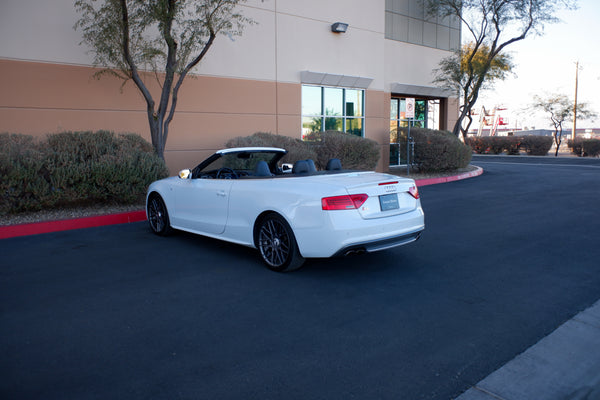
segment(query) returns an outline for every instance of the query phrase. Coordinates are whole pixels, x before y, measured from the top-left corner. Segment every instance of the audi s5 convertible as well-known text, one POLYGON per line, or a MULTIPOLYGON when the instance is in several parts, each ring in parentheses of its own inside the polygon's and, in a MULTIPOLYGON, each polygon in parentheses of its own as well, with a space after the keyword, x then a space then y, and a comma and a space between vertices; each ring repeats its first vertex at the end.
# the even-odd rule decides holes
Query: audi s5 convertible
POLYGON ((274 271, 290 271, 302 266, 306 258, 320 258, 383 250, 413 242, 419 238, 424 228, 424 216, 417 187, 412 179, 377 172, 344 170, 339 159, 331 159, 322 171, 316 170, 313 160, 300 160, 291 165, 280 162, 287 152, 281 148, 251 147, 220 150, 194 168, 183 170, 176 176, 153 182, 148 189, 146 201, 146 213, 152 231, 159 235, 167 235, 173 228, 256 248, 267 266, 274 271))

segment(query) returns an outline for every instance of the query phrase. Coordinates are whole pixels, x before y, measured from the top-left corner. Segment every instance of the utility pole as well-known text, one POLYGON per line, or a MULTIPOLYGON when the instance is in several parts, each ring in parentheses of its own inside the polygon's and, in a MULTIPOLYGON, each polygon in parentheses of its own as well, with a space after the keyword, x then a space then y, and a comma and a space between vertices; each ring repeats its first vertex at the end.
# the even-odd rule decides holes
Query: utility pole
POLYGON ((575 88, 574 104, 573 111, 573 125, 571 139, 575 140, 576 136, 576 132, 577 110, 577 105, 578 83, 578 77, 579 65, 579 61, 577 61, 576 64, 575 88))

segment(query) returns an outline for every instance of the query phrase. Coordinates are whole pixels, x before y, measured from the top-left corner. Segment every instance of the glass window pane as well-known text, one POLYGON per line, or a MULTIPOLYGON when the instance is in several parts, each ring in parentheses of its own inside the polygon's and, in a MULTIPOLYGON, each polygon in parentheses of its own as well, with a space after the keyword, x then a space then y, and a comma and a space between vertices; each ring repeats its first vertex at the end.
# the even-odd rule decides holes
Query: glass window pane
POLYGON ((393 14, 389 12, 386 11, 385 16, 385 38, 389 39, 393 39, 392 27, 393 25, 393 14))
POLYGON ((425 119, 426 114, 427 102, 426 100, 416 100, 415 103, 415 120, 422 121, 426 120, 425 119))
POLYGON ((425 21, 423 28, 423 44, 426 46, 432 47, 436 47, 437 39, 437 25, 432 23, 426 22, 425 21))
POLYGON ((430 100, 427 107, 428 115, 428 119, 425 127, 432 129, 436 129, 436 130, 440 129, 439 122, 440 108, 440 104, 439 100, 430 100))
POLYGON ((325 119, 325 131, 333 130, 336 131, 343 131, 343 118, 339 118, 327 117, 325 119))
POLYGON ((363 116, 362 108, 364 91, 360 90, 346 89, 345 92, 345 99, 346 103, 345 110, 345 116, 363 116))
POLYGON ((322 88, 314 86, 302 86, 302 115, 322 115, 322 99, 321 92, 322 88))
POLYGON ((393 39, 401 41, 408 41, 409 23, 409 18, 405 16, 394 14, 392 18, 392 24, 393 22, 392 31, 392 35, 393 39))
POLYGON ((346 121, 346 132, 349 133, 359 136, 363 137, 363 131, 362 127, 363 123, 363 119, 361 118, 347 118, 346 121))
POLYGON ((424 19, 425 15, 425 8, 423 2, 419 1, 409 1, 409 16, 419 19, 424 19))
POLYGON ((444 50, 450 50, 450 28, 443 26, 439 26, 438 24, 437 31, 437 37, 436 42, 437 48, 444 50))
POLYGON ((303 117, 302 120, 302 136, 303 138, 307 135, 313 132, 318 132, 322 130, 322 117, 303 117))
POLYGON ((401 120, 406 118, 406 100, 404 99, 400 99, 399 104, 399 116, 401 120))
POLYGON ((390 126, 390 135, 389 137, 390 143, 396 143, 397 139, 398 131, 398 121, 394 120, 392 120, 390 126))
POLYGON ((343 102, 343 89, 339 88, 324 88, 324 107, 325 115, 339 116, 343 116, 343 108, 342 110, 343 102))
POLYGON ((398 119, 398 111, 399 113, 398 106, 399 108, 398 101, 400 100, 392 98, 394 99, 391 99, 390 118, 391 119, 398 119))
POLYGON ((421 45, 423 42, 423 27, 424 21, 410 18, 408 22, 409 28, 408 38, 408 42, 411 43, 421 45))

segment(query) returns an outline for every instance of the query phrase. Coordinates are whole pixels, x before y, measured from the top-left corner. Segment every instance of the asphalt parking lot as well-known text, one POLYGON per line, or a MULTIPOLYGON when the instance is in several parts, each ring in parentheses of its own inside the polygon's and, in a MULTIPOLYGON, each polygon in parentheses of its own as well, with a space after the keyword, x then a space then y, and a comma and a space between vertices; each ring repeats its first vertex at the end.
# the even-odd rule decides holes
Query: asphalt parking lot
POLYGON ((597 212, 600 195, 600 160, 513 157, 473 158, 486 171, 478 178, 420 188, 427 229, 418 243, 375 254, 309 262, 301 270, 287 274, 273 273, 263 267, 255 250, 182 233, 166 238, 153 236, 144 222, 0 240, 0 397, 10 399, 369 399, 448 399, 456 397, 600 298, 600 219, 597 212))

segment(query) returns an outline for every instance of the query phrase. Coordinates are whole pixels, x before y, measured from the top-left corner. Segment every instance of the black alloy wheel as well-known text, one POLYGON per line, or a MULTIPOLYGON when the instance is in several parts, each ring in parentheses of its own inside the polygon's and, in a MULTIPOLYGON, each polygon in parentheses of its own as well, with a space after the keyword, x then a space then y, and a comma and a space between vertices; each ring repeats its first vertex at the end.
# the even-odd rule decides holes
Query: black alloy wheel
POLYGON ((147 211, 149 224, 152 230, 155 234, 163 236, 169 234, 171 231, 170 223, 167 209, 165 204, 162 198, 157 194, 153 194, 150 198, 148 204, 147 211))
POLYGON ((276 214, 270 214, 261 221, 258 228, 257 244, 263 260, 270 269, 277 272, 290 271, 300 268, 303 264, 304 260, 299 251, 292 229, 282 217, 276 214))

